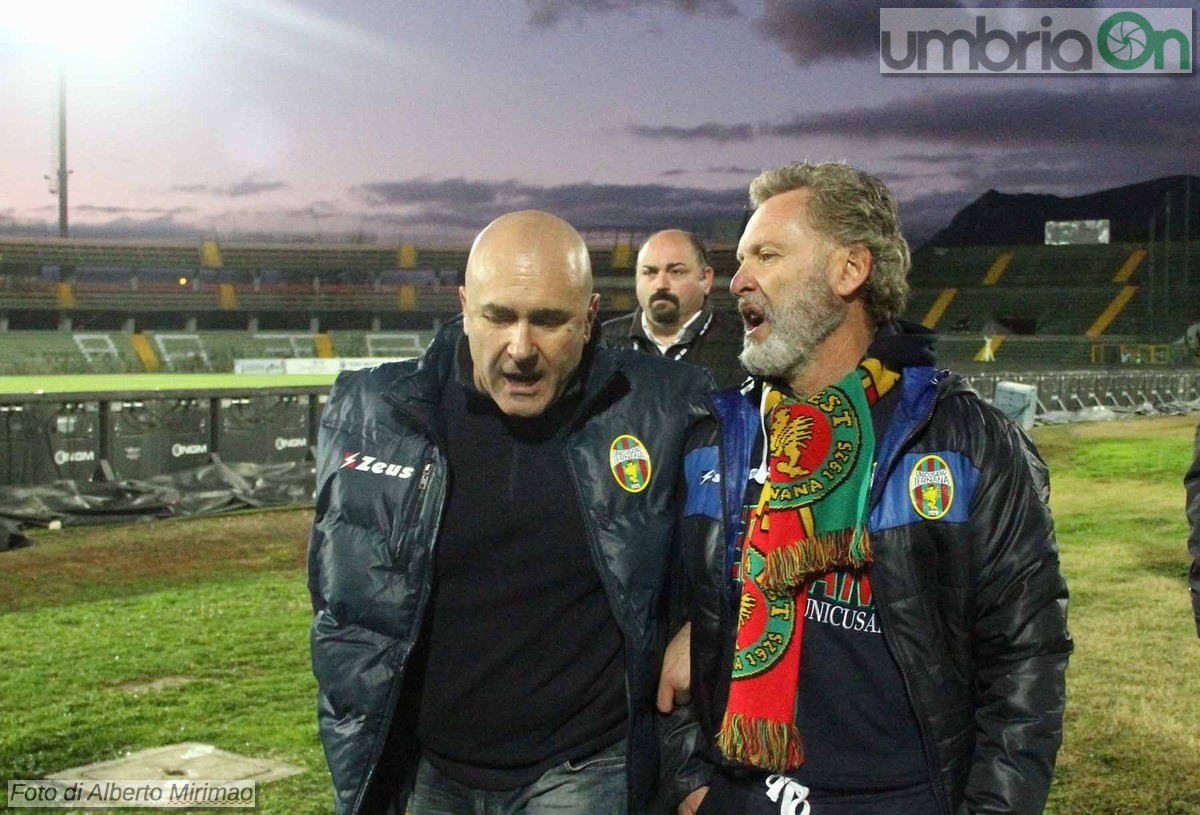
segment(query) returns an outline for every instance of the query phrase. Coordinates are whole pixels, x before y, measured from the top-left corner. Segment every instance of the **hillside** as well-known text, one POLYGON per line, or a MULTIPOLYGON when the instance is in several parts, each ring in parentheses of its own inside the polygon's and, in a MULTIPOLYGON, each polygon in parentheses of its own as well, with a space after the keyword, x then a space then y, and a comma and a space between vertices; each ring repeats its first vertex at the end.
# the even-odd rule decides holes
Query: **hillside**
POLYGON ((1145 241, 1149 234, 1151 216, 1156 217, 1156 234, 1161 239, 1164 235, 1168 194, 1170 202, 1170 235, 1173 240, 1183 240, 1186 227, 1192 238, 1200 237, 1200 176, 1176 175, 1073 197, 1028 193, 1010 194, 989 190, 956 214, 948 226, 936 233, 925 245, 943 247, 1030 244, 1041 244, 1044 240, 1044 223, 1049 220, 1109 219, 1111 224, 1110 241, 1115 242, 1145 241))

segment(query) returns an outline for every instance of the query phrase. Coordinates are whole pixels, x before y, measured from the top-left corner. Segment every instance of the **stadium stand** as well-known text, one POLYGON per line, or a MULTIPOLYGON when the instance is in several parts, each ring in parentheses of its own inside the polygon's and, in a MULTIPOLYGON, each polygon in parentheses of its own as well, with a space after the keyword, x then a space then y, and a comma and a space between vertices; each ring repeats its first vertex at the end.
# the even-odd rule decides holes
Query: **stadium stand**
MULTIPOLYGON (((283 334, 322 337, 337 354, 370 355, 367 333, 428 332, 459 311, 457 288, 465 267, 467 248, 344 245, 151 242, 0 238, 0 332, 6 332, 0 372, 52 370, 149 370, 157 359, 163 370, 229 370, 235 358, 321 355, 316 338, 289 345, 283 355, 265 346, 255 335, 283 334), (201 341, 167 340, 168 335, 196 335, 201 341), (70 334, 110 337, 79 343, 70 334)), ((942 335, 941 358, 956 367, 993 364, 1038 366, 1152 364, 1181 361, 1176 351, 1159 352, 1197 318, 1184 275, 1200 279, 1200 243, 1155 244, 926 246, 915 253, 907 318, 930 325, 942 335)), ((634 308, 633 275, 637 236, 620 235, 610 244, 591 247, 596 289, 602 293, 602 317, 614 316, 634 308)), ((717 308, 734 308, 727 286, 738 265, 733 244, 709 247, 717 278, 712 291, 717 308)))
POLYGON ((89 355, 83 351, 71 333, 59 331, 8 331, 0 339, 4 349, 0 354, 0 375, 28 375, 44 373, 116 373, 141 370, 126 338, 123 342, 119 335, 98 335, 91 333, 83 336, 91 338, 98 336, 109 337, 117 351, 115 355, 89 355))
POLYGON ((1193 361, 1169 345, 1194 316, 1189 310, 1187 273, 1200 277, 1200 253, 1193 247, 1185 260, 1186 243, 1150 245, 1128 243, 1060 246, 1030 245, 943 247, 927 246, 914 254, 912 279, 913 291, 906 317, 936 329, 943 336, 938 349, 943 362, 968 370, 973 364, 1048 367, 1108 365, 1163 365, 1193 361))
POLYGON ((232 372, 238 359, 276 359, 330 357, 372 357, 391 358, 417 356, 432 337, 432 330, 391 332, 339 331, 324 333, 221 331, 124 333, 51 331, 7 331, 0 338, 0 376, 11 375, 102 373, 185 372, 232 372), (139 352, 138 345, 145 346, 153 362, 147 364, 144 350, 139 352))

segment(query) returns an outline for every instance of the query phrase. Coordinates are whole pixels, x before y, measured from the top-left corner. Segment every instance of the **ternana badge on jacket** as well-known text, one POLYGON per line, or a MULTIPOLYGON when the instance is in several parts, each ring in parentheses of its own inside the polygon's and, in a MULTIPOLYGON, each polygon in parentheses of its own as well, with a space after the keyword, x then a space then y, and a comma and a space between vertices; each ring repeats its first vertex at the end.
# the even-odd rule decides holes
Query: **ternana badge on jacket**
POLYGON ((650 456, 644 444, 633 435, 623 434, 614 439, 611 444, 609 454, 610 470, 619 485, 629 493, 638 493, 645 489, 649 482, 652 474, 652 468, 650 456))
POLYGON ((909 476, 909 493, 914 508, 920 516, 928 520, 938 520, 947 514, 952 506, 955 493, 955 485, 950 466, 939 455, 925 455, 913 467, 909 476))

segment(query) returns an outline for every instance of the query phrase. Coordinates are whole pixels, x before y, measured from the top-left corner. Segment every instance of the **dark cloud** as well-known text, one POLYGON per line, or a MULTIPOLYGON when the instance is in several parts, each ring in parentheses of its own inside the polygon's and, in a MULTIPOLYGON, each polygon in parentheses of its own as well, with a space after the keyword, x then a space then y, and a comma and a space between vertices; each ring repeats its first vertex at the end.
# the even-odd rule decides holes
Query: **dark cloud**
MULTIPOLYGON (((204 236, 204 231, 193 225, 176 221, 171 213, 156 217, 144 218, 124 216, 101 222, 87 222, 75 221, 70 224, 70 233, 73 238, 142 239, 198 239, 204 236)), ((57 222, 28 220, 14 223, 5 227, 6 234, 45 237, 57 235, 57 222)))
MULTIPOLYGON (((877 5, 865 3, 832 3, 821 0, 765 0, 762 14, 754 23, 755 30, 765 38, 776 43, 802 68, 817 62, 832 59, 866 57, 879 52, 879 9, 877 5)), ((919 4, 888 3, 896 7, 919 4)))
MULTIPOLYGON (((1186 81, 1171 80, 1113 84, 1101 80, 1071 92, 1038 89, 1025 85, 988 93, 961 91, 899 99, 881 106, 795 116, 779 123, 741 123, 687 127, 672 125, 633 125, 629 131, 638 137, 655 140, 728 142, 738 140, 746 142, 765 137, 796 139, 819 137, 853 138, 870 141, 907 140, 930 145, 961 147, 991 147, 1001 144, 1010 147, 1081 145, 1117 145, 1140 150, 1172 150, 1195 141, 1195 123, 1200 117, 1200 98, 1186 81)), ((926 154, 903 154, 906 161, 921 156, 926 161, 970 160, 970 153, 960 152, 946 156, 932 150, 926 154)))
POLYGON ((288 187, 288 183, 277 180, 263 180, 252 176, 218 190, 219 194, 229 197, 239 197, 252 196, 284 189, 288 187))
POLYGON ((964 188, 981 192, 991 189, 1006 192, 1034 192, 1071 196, 1090 193, 1171 175, 1200 174, 1200 154, 1179 155, 1177 150, 1157 151, 1132 151, 1126 148, 1100 145, 1085 151, 1065 147, 1061 150, 1033 150, 993 157, 968 168, 961 168, 955 173, 964 188))
POLYGON ((212 191, 208 185, 200 184, 187 184, 183 185, 174 185, 167 188, 165 192, 172 193, 201 194, 208 193, 212 191))
POLYGON ((529 11, 528 21, 531 26, 541 29, 550 29, 566 19, 581 21, 588 15, 620 13, 631 14, 651 7, 670 8, 687 15, 701 15, 727 18, 740 16, 740 12, 732 0, 525 0, 529 11))
MULTIPOLYGON (((837 3, 826 0, 764 0, 761 14, 753 21, 753 28, 760 36, 782 48, 800 68, 819 62, 846 59, 877 59, 879 51, 879 4, 860 2, 837 3)), ((526 0, 530 25, 539 29, 550 29, 567 19, 582 22, 586 17, 621 13, 631 15, 649 8, 668 8, 687 15, 731 18, 743 16, 734 0, 526 0)), ((939 6, 1057 8, 1088 7, 1101 4, 1087 0, 962 0, 935 4, 939 6)), ((926 8, 931 6, 928 0, 888 0, 888 8, 926 8)), ((1177 5, 1179 0, 1168 0, 1164 5, 1177 5)))
POLYGON ((419 203, 453 201, 465 205, 491 204, 500 196, 510 194, 520 186, 515 181, 491 182, 472 181, 462 178, 431 180, 426 177, 402 181, 373 183, 356 187, 352 191, 360 200, 373 205, 384 205, 398 201, 409 203, 419 203))
MULTIPOLYGON (((690 228, 706 236, 719 236, 719 240, 735 241, 748 205, 746 183, 721 191, 655 184, 637 185, 572 184, 555 186, 526 185, 511 181, 462 183, 464 179, 433 180, 420 178, 418 186, 424 193, 422 200, 381 196, 378 188, 404 189, 414 182, 403 181, 361 186, 354 194, 378 209, 357 219, 372 228, 400 230, 402 234, 452 234, 464 241, 503 212, 519 208, 545 209, 563 217, 582 231, 612 229, 646 232, 669 227, 690 228), (495 201, 482 203, 477 192, 462 194, 473 185, 496 188, 495 201)), ((980 193, 963 191, 920 193, 899 201, 906 236, 916 247, 949 223, 955 213, 980 193)), ((884 178, 890 185, 897 180, 891 175, 884 178)))
POLYGON ((743 142, 752 140, 755 136, 756 126, 748 123, 729 125, 711 122, 695 126, 684 127, 671 125, 632 125, 629 130, 637 137, 652 140, 695 141, 709 141, 718 143, 743 142))
POLYGON ((913 152, 896 154, 890 157, 890 161, 905 162, 913 162, 934 165, 965 163, 976 161, 979 157, 979 153, 964 151, 953 152, 947 151, 929 153, 919 153, 913 152))
POLYGON ((253 196, 289 188, 287 182, 262 178, 256 175, 250 175, 245 178, 226 186, 214 186, 203 184, 188 184, 174 185, 167 188, 166 193, 177 193, 211 195, 217 197, 242 197, 253 196))
POLYGON ((550 186, 532 185, 510 180, 491 182, 458 178, 438 180, 423 178, 361 185, 350 190, 352 199, 375 208, 395 208, 395 212, 377 212, 367 216, 374 223, 434 228, 478 229, 505 212, 527 208, 553 211, 580 229, 609 228, 656 228, 675 225, 698 227, 740 219, 746 200, 745 186, 720 190, 652 184, 629 185, 580 183, 550 186))
POLYGON ((344 209, 336 202, 319 200, 302 207, 286 210, 286 216, 298 218, 312 218, 316 219, 341 216, 345 214, 344 209))
MULTIPOLYGON (((799 67, 806 67, 818 62, 842 59, 878 59, 880 37, 878 4, 857 2, 851 3, 833 3, 826 0, 765 0, 762 13, 754 22, 754 29, 766 39, 779 45, 799 67)), ((887 8, 924 8, 932 6, 966 6, 972 8, 1001 7, 1068 8, 1089 7, 1096 3, 1073 0, 1025 0, 1021 2, 1000 2, 989 0, 983 2, 931 4, 928 0, 888 0, 887 8)))
POLYGON ((163 208, 159 207, 141 208, 111 205, 98 205, 85 204, 72 207, 72 211, 77 214, 96 215, 143 216, 148 215, 154 217, 172 217, 176 215, 190 213, 196 210, 192 207, 181 207, 163 208))
POLYGON ((1155 145, 1180 145, 1194 142, 1195 121, 1200 113, 1200 97, 1182 83, 1170 81, 1152 84, 1148 81, 1114 86, 1101 82, 1090 85, 1088 93, 1051 91, 1020 87, 989 93, 955 92, 898 100, 883 106, 794 117, 791 121, 760 127, 759 134, 789 138, 832 136, 873 140, 899 139, 964 146, 990 146, 1001 144, 1012 147, 1109 144, 1150 150, 1155 145))
POLYGON ((734 165, 729 165, 725 166, 711 166, 706 168, 704 172, 711 174, 745 175, 756 176, 762 172, 762 168, 757 168, 745 167, 734 165))
POLYGON ((204 231, 195 226, 175 221, 171 214, 155 218, 142 219, 127 217, 121 217, 102 224, 73 224, 70 229, 74 237, 93 236, 119 239, 132 238, 146 239, 151 238, 198 238, 203 236, 204 231))
POLYGON ((733 175, 745 177, 753 177, 758 175, 762 170, 734 165, 725 166, 710 166, 703 169, 688 170, 681 168, 672 168, 659 173, 659 177, 678 177, 686 175, 697 175, 701 174, 712 175, 733 175))

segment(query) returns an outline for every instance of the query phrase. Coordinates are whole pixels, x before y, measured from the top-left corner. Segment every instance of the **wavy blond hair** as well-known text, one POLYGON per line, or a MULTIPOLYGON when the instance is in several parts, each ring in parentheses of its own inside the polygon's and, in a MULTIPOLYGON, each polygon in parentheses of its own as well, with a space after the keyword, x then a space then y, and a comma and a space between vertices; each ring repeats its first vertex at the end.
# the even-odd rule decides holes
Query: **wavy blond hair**
POLYGON ((911 264, 910 249, 901 231, 895 197, 879 179, 840 162, 817 163, 798 162, 763 172, 751 183, 749 191, 752 204, 756 208, 775 195, 799 189, 809 189, 811 193, 806 210, 809 225, 824 237, 840 246, 864 245, 871 251, 872 271, 863 286, 864 304, 870 317, 878 322, 896 319, 903 313, 909 289, 907 277, 911 264))

